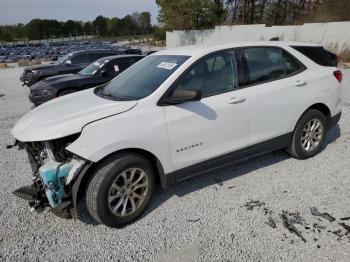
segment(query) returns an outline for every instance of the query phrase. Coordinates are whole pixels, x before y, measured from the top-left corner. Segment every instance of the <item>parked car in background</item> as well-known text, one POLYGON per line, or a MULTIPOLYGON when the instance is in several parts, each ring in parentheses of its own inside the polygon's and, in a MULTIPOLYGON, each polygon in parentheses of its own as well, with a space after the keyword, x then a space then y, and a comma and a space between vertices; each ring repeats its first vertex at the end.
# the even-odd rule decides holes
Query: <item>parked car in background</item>
POLYGON ((142 54, 142 50, 137 48, 131 48, 129 49, 125 49, 123 52, 126 54, 137 54, 141 55, 142 54))
POLYGON ((23 73, 20 78, 23 83, 29 87, 39 81, 43 79, 51 76, 72 73, 77 73, 91 63, 95 61, 100 58, 108 56, 116 55, 120 54, 120 51, 108 50, 85 50, 83 51, 77 51, 67 54, 59 59, 53 63, 44 65, 38 65, 25 68, 23 73))
POLYGON ((29 98, 32 103, 37 106, 54 98, 100 85, 107 83, 130 66, 144 57, 140 55, 118 55, 116 56, 104 57, 92 63, 76 74, 68 74, 49 77, 30 86, 30 91, 29 98))
POLYGON ((341 116, 342 108, 341 82, 343 73, 333 65, 332 57, 319 61, 318 57, 304 55, 299 48, 319 49, 320 45, 303 43, 273 42, 238 42, 233 44, 210 47, 193 46, 161 51, 146 57, 122 73, 107 85, 69 95, 46 103, 25 115, 15 126, 12 133, 20 147, 27 150, 34 172, 33 185, 16 190, 15 194, 28 200, 33 209, 50 206, 56 210, 69 210, 76 216, 76 202, 85 195, 86 206, 90 214, 99 222, 112 227, 119 227, 137 219, 149 203, 157 181, 163 189, 194 176, 243 158, 285 148, 294 158, 305 159, 315 156, 323 148, 328 131, 335 127, 341 116))

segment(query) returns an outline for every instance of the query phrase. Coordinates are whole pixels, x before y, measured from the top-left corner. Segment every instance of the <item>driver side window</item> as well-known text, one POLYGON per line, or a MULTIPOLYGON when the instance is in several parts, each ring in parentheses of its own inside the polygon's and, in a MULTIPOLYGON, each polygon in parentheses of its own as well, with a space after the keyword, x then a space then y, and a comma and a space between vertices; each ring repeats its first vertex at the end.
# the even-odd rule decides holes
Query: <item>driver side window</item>
POLYGON ((74 65, 85 64, 89 63, 89 61, 88 54, 79 54, 75 55, 75 56, 71 58, 71 63, 74 65))
POLYGON ((227 92, 232 91, 237 87, 237 67, 236 62, 235 55, 234 51, 227 51, 223 52, 217 53, 206 58, 197 63, 188 71, 183 75, 180 78, 177 82, 176 90, 192 90, 190 91, 200 90, 202 93, 202 97, 205 97, 227 92))

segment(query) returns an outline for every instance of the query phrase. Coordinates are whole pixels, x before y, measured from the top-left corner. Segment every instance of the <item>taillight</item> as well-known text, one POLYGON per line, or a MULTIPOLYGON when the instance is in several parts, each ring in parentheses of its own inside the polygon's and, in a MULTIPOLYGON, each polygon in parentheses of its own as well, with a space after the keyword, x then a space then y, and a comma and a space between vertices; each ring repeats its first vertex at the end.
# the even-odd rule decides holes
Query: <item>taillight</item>
POLYGON ((341 83, 343 79, 343 75, 341 70, 336 70, 338 71, 334 71, 334 73, 333 73, 335 77, 338 81, 340 83, 341 83))

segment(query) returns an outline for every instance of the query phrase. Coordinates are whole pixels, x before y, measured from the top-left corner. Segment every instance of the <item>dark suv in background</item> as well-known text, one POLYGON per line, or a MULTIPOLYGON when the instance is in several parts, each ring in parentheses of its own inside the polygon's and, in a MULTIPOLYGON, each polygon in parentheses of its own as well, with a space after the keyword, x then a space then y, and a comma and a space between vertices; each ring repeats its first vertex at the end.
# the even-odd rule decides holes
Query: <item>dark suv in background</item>
POLYGON ((23 83, 29 87, 44 78, 56 75, 73 73, 77 73, 91 63, 102 57, 111 56, 120 54, 120 51, 114 50, 85 50, 83 51, 78 51, 72 52, 62 57, 55 62, 50 64, 44 65, 38 65, 25 68, 23 73, 20 78, 23 83))
POLYGON ((144 57, 141 55, 116 55, 118 56, 103 57, 92 63, 76 74, 68 74, 49 77, 31 86, 30 91, 29 98, 32 103, 37 106, 54 98, 100 85, 105 84, 132 65, 144 57))

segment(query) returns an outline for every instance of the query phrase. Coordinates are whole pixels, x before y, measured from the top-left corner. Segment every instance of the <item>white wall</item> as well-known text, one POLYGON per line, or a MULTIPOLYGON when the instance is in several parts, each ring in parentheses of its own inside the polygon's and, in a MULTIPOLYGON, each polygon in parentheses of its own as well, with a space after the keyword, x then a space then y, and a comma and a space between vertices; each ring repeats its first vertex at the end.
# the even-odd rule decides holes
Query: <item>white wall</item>
POLYGON ((166 44, 167 48, 179 47, 182 46, 196 44, 215 44, 226 43, 232 41, 259 41, 264 40, 266 41, 274 37, 280 37, 280 40, 291 41, 321 43, 334 52, 339 53, 345 49, 350 47, 350 22, 334 22, 330 23, 310 23, 302 25, 292 26, 279 26, 267 27, 263 24, 251 25, 217 26, 215 29, 203 30, 180 31, 166 32, 166 44))

